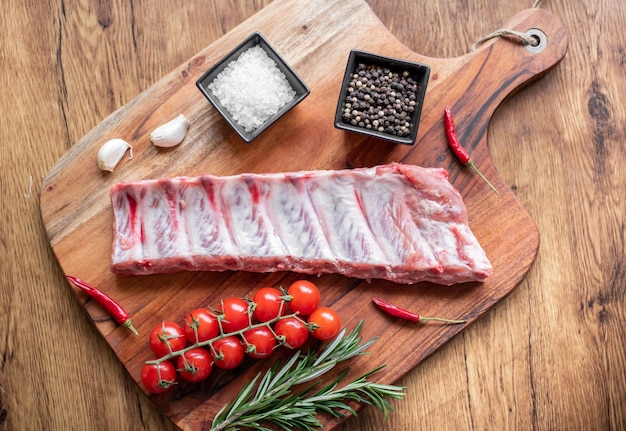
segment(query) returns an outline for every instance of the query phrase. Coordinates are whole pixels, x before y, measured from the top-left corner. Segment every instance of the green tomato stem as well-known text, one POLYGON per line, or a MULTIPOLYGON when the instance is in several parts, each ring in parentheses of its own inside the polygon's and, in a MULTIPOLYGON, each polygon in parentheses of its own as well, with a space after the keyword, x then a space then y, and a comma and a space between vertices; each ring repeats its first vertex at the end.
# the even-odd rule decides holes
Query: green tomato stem
POLYGON ((231 336, 240 336, 245 341, 243 334, 249 330, 261 327, 268 327, 274 335, 275 333, 270 326, 277 321, 293 317, 306 323, 299 316, 298 312, 285 315, 280 315, 268 321, 255 324, 250 323, 248 327, 235 331, 227 333, 222 331, 220 322, 220 334, 214 338, 200 342, 197 342, 177 351, 173 351, 157 359, 146 361, 145 364, 152 365, 157 365, 164 361, 169 360, 175 357, 180 356, 196 347, 204 347, 209 346, 212 352, 214 352, 213 344, 219 340, 231 336))

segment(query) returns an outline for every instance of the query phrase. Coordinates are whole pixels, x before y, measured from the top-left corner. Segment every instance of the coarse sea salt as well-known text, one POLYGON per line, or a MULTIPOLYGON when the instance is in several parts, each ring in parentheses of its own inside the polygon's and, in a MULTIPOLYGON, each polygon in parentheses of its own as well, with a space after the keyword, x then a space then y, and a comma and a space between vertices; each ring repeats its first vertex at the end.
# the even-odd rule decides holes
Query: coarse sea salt
POLYGON ((289 83, 285 75, 278 67, 275 61, 270 58, 262 47, 257 45, 243 52, 238 59, 230 62, 226 67, 208 86, 224 107, 241 126, 248 132, 255 130, 294 98, 296 93, 289 83))

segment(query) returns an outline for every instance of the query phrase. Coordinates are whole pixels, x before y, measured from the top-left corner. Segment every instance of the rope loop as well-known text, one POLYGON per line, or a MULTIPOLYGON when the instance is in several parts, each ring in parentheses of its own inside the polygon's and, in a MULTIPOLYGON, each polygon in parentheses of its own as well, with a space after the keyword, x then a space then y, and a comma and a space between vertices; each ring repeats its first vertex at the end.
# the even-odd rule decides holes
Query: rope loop
POLYGON ((536 38, 528 34, 512 30, 504 29, 499 29, 483 37, 476 42, 470 47, 472 51, 476 50, 478 46, 494 38, 509 36, 517 37, 525 45, 536 46, 540 43, 536 38))
MULTIPOLYGON (((499 29, 481 38, 470 47, 471 51, 475 51, 477 47, 490 40, 494 38, 509 36, 515 37, 521 40, 523 45, 528 45, 534 47, 539 46, 539 40, 535 37, 529 34, 507 29, 499 29)), ((537 8, 541 6, 542 0, 534 0, 531 8, 537 8)))

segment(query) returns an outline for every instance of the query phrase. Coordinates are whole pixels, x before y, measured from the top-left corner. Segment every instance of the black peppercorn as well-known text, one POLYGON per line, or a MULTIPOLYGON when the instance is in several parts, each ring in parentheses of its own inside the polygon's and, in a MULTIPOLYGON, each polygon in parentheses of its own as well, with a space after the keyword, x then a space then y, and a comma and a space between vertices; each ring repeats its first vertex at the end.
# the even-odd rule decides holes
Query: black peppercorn
POLYGON ((355 126, 399 136, 408 136, 411 130, 410 117, 416 106, 416 98, 417 84, 408 71, 394 71, 386 67, 359 63, 351 77, 344 106, 343 121, 355 126))

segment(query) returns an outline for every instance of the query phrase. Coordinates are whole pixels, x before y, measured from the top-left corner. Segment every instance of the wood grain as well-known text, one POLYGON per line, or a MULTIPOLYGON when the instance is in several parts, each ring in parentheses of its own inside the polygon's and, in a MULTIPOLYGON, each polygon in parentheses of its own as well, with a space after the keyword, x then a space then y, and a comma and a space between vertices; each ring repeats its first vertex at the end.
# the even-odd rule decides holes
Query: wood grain
MULTIPOLYGON (((545 11, 533 9, 518 14, 506 25, 514 31, 540 27, 552 43, 543 52, 534 54, 507 40, 496 40, 465 56, 450 60, 427 58, 411 52, 386 30, 365 2, 355 0, 338 5, 329 1, 306 6, 290 1, 276 1, 187 61, 99 124, 62 157, 43 182, 40 203, 44 224, 55 254, 66 274, 80 276, 124 304, 139 331, 146 334, 163 320, 181 321, 186 312, 230 296, 250 296, 263 285, 289 285, 297 274, 195 273, 150 277, 116 277, 109 270, 111 212, 109 189, 119 181, 208 173, 229 174, 291 170, 294 163, 309 169, 333 169, 359 165, 355 159, 375 164, 394 161, 447 168, 465 199, 473 229, 494 264, 494 274, 487 282, 448 289, 428 285, 397 288, 389 283, 374 281, 367 283, 334 276, 317 278, 327 304, 339 310, 346 328, 354 328, 365 313, 373 314, 364 323, 362 335, 367 339, 377 336, 382 340, 370 349, 371 357, 351 361, 349 378, 355 378, 384 363, 387 367, 376 375, 377 382, 393 383, 463 328, 403 326, 373 311, 369 294, 380 293, 402 306, 431 310, 440 316, 443 303, 454 315, 477 319, 516 287, 536 257, 539 240, 536 226, 510 190, 506 189, 488 160, 486 133, 489 118, 502 100, 521 85, 552 68, 563 58, 568 39, 559 21, 545 11), (312 89, 312 95, 251 145, 244 145, 200 96, 194 84, 203 72, 254 31, 262 32, 312 89), (348 52, 354 47, 394 57, 411 59, 430 64, 432 77, 426 95, 417 143, 413 147, 387 146, 388 152, 376 151, 379 143, 359 135, 349 136, 333 127, 332 118, 348 52), (463 140, 485 172, 503 191, 495 195, 477 176, 464 174, 447 147, 441 119, 444 105, 454 105, 463 140), (149 144, 149 131, 183 112, 192 122, 185 144, 165 153, 149 144), (94 166, 84 170, 103 142, 120 136, 132 145, 135 156, 110 174, 103 174, 94 166), (303 149, 296 154, 284 150, 290 142, 303 149), (180 297, 173 307, 171 297, 180 297)), ((216 373, 203 385, 178 385, 174 392, 151 398, 168 418, 185 430, 205 428, 222 405, 267 364, 260 363, 241 374, 216 373)), ((144 340, 136 338, 104 315, 99 305, 79 297, 99 329, 136 382, 140 381, 141 366, 152 356, 144 340)), ((323 419, 328 429, 339 422, 323 419)), ((330 373, 325 381, 330 382, 339 371, 330 373)))
MULTIPOLYGON (((544 7, 562 20, 571 37, 566 58, 554 71, 503 102, 492 118, 488 129, 489 153, 498 172, 536 222, 542 237, 538 257, 530 273, 513 293, 398 382, 407 386, 407 400, 393 403, 395 410, 385 421, 377 411, 367 408, 339 429, 550 429, 621 429, 625 427, 624 288, 624 175, 623 171, 626 112, 619 96, 625 93, 622 28, 626 15, 622 1, 546 2, 544 7)), ((107 116, 267 4, 263 2, 165 2, 116 2, 88 4, 70 1, 30 5, 10 1, 5 4, 4 25, 0 27, 4 65, 0 125, 1 188, 3 197, 0 317, 0 429, 175 429, 136 386, 67 286, 47 240, 39 214, 38 192, 44 177, 65 152, 107 116)), ((487 0, 472 2, 370 1, 370 5, 388 29, 410 49, 427 57, 448 58, 466 53, 473 41, 505 24, 520 11, 520 4, 487 0)))

